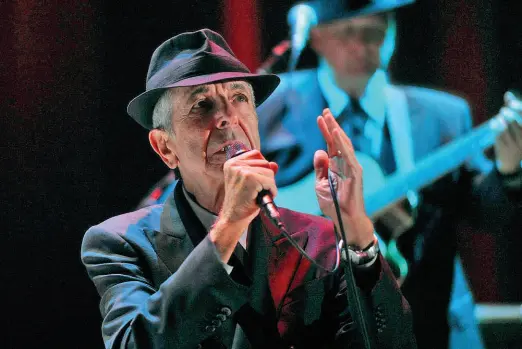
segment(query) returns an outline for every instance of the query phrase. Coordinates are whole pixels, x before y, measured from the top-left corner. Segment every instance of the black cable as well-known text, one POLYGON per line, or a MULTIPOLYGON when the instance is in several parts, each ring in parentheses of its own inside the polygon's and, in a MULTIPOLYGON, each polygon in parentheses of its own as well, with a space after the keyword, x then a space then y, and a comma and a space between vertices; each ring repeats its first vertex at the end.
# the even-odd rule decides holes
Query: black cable
MULTIPOLYGON (((349 253, 347 239, 342 220, 339 204, 337 198, 337 193, 334 184, 334 180, 330 168, 328 171, 328 180, 332 197, 334 204, 339 225, 342 242, 342 246, 337 247, 344 248, 347 259, 345 270, 345 278, 347 285, 347 298, 348 304, 354 304, 355 308, 355 312, 352 316, 356 324, 358 324, 364 344, 364 348, 370 349, 371 347, 368 331, 364 320, 362 308, 358 294, 358 290, 355 283, 352 264, 349 258, 349 253)), ((335 233, 337 237, 337 231, 335 233)))
POLYGON ((336 260, 335 265, 333 269, 329 269, 316 262, 312 257, 308 255, 306 251, 299 246, 299 245, 290 235, 281 221, 273 222, 276 224, 279 230, 288 240, 291 244, 293 246, 300 252, 300 254, 313 264, 315 266, 322 270, 323 270, 329 273, 333 273, 337 271, 339 267, 340 263, 340 252, 338 247, 339 245, 339 239, 337 234, 335 234, 336 245, 336 260))
POLYGON ((304 257, 308 260, 315 266, 330 273, 336 272, 340 264, 340 249, 343 248, 347 257, 345 265, 345 278, 347 286, 347 293, 346 293, 348 304, 353 304, 355 308, 355 312, 352 316, 361 333, 363 344, 365 349, 371 349, 371 345, 367 328, 364 318, 361 304, 358 295, 359 291, 356 287, 352 264, 349 258, 349 253, 347 239, 342 220, 339 203, 338 204, 337 195, 331 170, 329 168, 328 173, 328 181, 339 225, 341 241, 339 237, 337 230, 334 225, 334 233, 336 242, 335 246, 336 254, 336 264, 331 271, 318 263, 304 251, 294 239, 290 236, 283 223, 279 220, 274 222, 281 232, 288 240, 300 253, 304 257))

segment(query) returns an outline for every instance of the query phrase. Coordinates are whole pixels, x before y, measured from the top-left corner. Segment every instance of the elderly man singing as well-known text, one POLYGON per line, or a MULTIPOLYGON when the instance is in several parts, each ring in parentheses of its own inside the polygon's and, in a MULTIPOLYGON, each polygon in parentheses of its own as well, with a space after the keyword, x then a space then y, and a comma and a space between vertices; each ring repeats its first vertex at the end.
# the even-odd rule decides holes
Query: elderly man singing
POLYGON ((385 260, 380 256, 372 222, 365 213, 362 192, 361 171, 349 139, 326 108, 317 119, 317 124, 328 146, 326 150, 317 149, 314 160, 317 198, 326 218, 307 215, 280 208, 278 217, 290 236, 284 235, 257 203, 261 192, 268 198, 278 195, 274 177, 279 165, 266 161, 261 152, 256 107, 269 96, 279 83, 277 75, 253 75, 235 56, 223 38, 215 32, 206 29, 175 36, 159 46, 152 56, 147 77, 146 91, 130 102, 127 113, 148 130, 151 146, 169 168, 178 170, 181 176, 172 194, 164 205, 157 205, 111 218, 89 229, 84 238, 81 254, 82 260, 101 297, 102 333, 106 348, 360 348, 364 344, 373 348, 415 348, 410 311, 385 260), (336 232, 345 232, 347 248, 340 259, 337 251, 336 232), (355 280, 355 292, 347 293, 346 275, 355 280), (359 335, 362 327, 367 335, 363 344, 359 335), (363 314, 360 323, 353 318, 357 311, 363 314), (231 155, 230 147, 241 149, 231 155), (304 258, 299 248, 312 258, 304 258), (333 268, 341 258, 341 268, 333 268))

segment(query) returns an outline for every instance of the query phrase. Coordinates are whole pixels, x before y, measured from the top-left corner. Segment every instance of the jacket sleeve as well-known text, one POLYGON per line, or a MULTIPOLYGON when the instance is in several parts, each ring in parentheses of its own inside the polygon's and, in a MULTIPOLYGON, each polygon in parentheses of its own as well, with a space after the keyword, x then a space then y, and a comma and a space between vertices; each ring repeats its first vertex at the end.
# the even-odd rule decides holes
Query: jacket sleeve
MULTIPOLYGON (((493 162, 487 159, 481 151, 473 157, 468 163, 465 170, 475 176, 471 190, 471 195, 472 199, 469 213, 472 221, 476 222, 481 228, 485 228, 489 231, 494 231, 498 229, 502 229, 514 219, 522 214, 522 187, 513 184, 514 180, 501 175, 495 168, 493 162)), ((472 119, 468 104, 464 103, 461 118, 462 129, 463 133, 471 131, 472 127, 472 119)), ((517 174, 522 178, 522 171, 517 174)), ((522 183, 522 179, 518 182, 522 183)))
POLYGON ((156 289, 153 285, 142 256, 125 237, 97 226, 88 230, 83 241, 81 253, 82 260, 101 297, 100 310, 103 318, 102 331, 105 348, 195 348, 198 344, 211 336, 216 329, 212 324, 218 313, 226 316, 226 321, 231 321, 231 317, 247 300, 248 289, 232 280, 221 264, 213 244, 207 237, 193 250, 177 270, 156 289))
POLYGON ((338 278, 338 287, 334 287, 335 293, 325 303, 325 315, 330 323, 326 328, 330 327, 335 329, 333 348, 345 349, 352 348, 364 348, 362 338, 357 330, 353 318, 356 310, 354 302, 358 302, 361 306, 367 330, 372 348, 387 349, 413 349, 417 348, 413 332, 413 327, 411 311, 408 303, 403 296, 393 275, 387 263, 383 257, 379 256, 374 269, 365 273, 369 272, 374 275, 362 275, 355 271, 357 294, 353 297, 347 297, 347 285, 343 271, 338 278))

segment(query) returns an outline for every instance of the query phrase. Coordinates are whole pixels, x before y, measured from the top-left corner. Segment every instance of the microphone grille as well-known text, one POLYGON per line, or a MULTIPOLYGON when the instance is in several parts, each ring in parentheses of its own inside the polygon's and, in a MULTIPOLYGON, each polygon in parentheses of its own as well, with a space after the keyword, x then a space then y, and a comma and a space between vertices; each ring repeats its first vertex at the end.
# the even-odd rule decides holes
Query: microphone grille
POLYGON ((307 4, 300 3, 292 7, 289 11, 287 15, 287 21, 290 27, 294 27, 299 21, 306 21, 307 25, 312 26, 317 25, 318 21, 317 14, 314 8, 307 4))
POLYGON ((230 144, 226 146, 225 145, 226 158, 229 159, 239 155, 249 150, 245 144, 239 141, 230 144))

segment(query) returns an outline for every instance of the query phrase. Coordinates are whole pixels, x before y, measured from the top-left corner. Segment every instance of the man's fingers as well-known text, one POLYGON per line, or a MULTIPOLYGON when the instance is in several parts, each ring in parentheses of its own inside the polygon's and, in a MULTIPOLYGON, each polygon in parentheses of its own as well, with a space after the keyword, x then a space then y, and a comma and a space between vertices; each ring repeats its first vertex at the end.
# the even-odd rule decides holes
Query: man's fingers
POLYGON ((515 139, 516 135, 516 131, 514 130, 513 129, 513 123, 508 123, 506 129, 498 136, 496 140, 499 145, 502 145, 505 149, 517 148, 517 140, 515 139))
POLYGON ((520 148, 522 149, 522 124, 517 122, 516 124, 515 122, 515 127, 516 131, 515 133, 517 136, 517 138, 516 138, 520 148))
POLYGON ((316 176, 316 180, 321 179, 323 179, 328 177, 329 160, 328 154, 323 150, 319 150, 315 152, 314 157, 314 167, 316 176))
POLYGON ((347 137, 345 137, 344 132, 339 129, 335 130, 334 129, 333 135, 334 143, 337 148, 341 151, 341 156, 343 157, 347 156, 351 160, 356 160, 355 158, 354 149, 350 139, 347 137))
POLYGON ((264 189, 270 190, 274 198, 277 194, 277 188, 275 183, 274 172, 271 168, 259 167, 245 167, 240 169, 240 176, 244 179, 247 184, 247 187, 252 188, 249 190, 255 190, 259 192, 264 189))
POLYGON ((515 121, 508 123, 508 125, 507 130, 509 134, 510 141, 514 142, 518 148, 522 151, 522 127, 515 121))
POLYGON ((501 146, 508 147, 509 145, 509 134, 507 130, 504 130, 503 132, 499 134, 496 138, 496 143, 497 141, 498 145, 503 145, 501 146))
POLYGON ((237 161, 236 159, 237 165, 241 166, 256 167, 261 167, 270 169, 270 162, 264 159, 245 159, 247 160, 238 159, 237 161))
POLYGON ((253 180, 254 178, 256 182, 261 185, 261 189, 260 191, 258 187, 258 193, 262 190, 269 190, 272 195, 274 198, 276 197, 278 192, 272 170, 264 169, 262 169, 263 171, 258 172, 252 174, 253 180), (269 171, 270 172, 263 172, 265 171, 264 170, 269 171))
POLYGON ((341 157, 345 160, 346 168, 343 169, 345 172, 348 171, 352 173, 344 173, 345 176, 349 177, 356 172, 360 172, 358 170, 360 166, 356 157, 354 151, 353 147, 349 138, 343 136, 343 132, 337 128, 333 133, 334 142, 336 146, 341 152, 341 157))
POLYGON ((327 108, 323 110, 323 117, 326 124, 328 128, 329 133, 332 140, 335 151, 331 152, 329 156, 333 156, 337 155, 337 150, 341 150, 335 141, 333 136, 334 132, 338 132, 342 139, 347 145, 353 149, 353 145, 352 145, 351 141, 342 128, 338 124, 330 110, 327 108))
POLYGON ((268 167, 249 167, 243 168, 243 172, 247 174, 257 174, 262 175, 266 177, 269 177, 274 178, 274 172, 270 166, 266 166, 268 167))
POLYGON ((264 161, 264 157, 260 151, 256 149, 253 149, 233 157, 233 159, 238 159, 242 160, 251 159, 263 159, 264 161))
POLYGON ((274 175, 276 175, 278 171, 278 164, 274 162, 269 162, 270 169, 274 172, 274 175))
POLYGON ((328 151, 330 156, 333 156, 336 151, 335 147, 334 146, 332 136, 330 132, 323 116, 318 116, 317 121, 318 126, 326 142, 328 151))
POLYGON ((340 129, 340 127, 333 115, 329 109, 330 108, 327 108, 323 110, 323 117, 330 132, 331 133, 336 129, 340 129))

